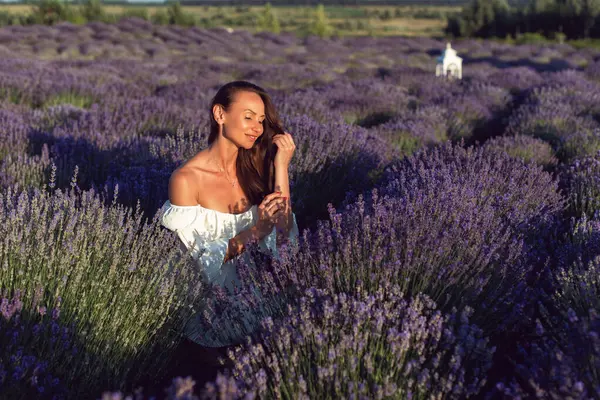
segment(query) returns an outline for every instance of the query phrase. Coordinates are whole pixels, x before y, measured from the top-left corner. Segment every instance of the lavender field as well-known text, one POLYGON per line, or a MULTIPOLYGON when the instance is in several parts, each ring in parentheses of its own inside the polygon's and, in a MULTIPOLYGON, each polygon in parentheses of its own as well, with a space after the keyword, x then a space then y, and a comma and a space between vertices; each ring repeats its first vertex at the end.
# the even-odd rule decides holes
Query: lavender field
POLYGON ((463 80, 435 78, 435 60, 447 43, 429 38, 369 37, 331 38, 157 25, 129 17, 113 24, 11 26, 0 31, 0 398, 13 399, 164 399, 325 399, 600 398, 600 49, 577 49, 567 44, 514 46, 491 41, 465 40, 452 43, 464 61, 463 80), (281 249, 281 260, 251 248, 258 269, 239 264, 244 286, 236 296, 244 306, 230 307, 220 291, 203 283, 196 265, 181 253, 177 235, 160 225, 160 207, 168 197, 168 177, 177 166, 207 146, 210 101, 220 86, 232 80, 247 80, 267 89, 297 147, 290 169, 292 205, 301 233, 299 246, 281 249), (207 321, 214 325, 258 304, 251 285, 279 301, 265 313, 260 331, 248 332, 248 342, 229 348, 227 365, 209 367, 208 361, 175 359, 184 322, 198 305, 208 305, 207 321), (212 368, 215 373, 202 382, 197 371, 212 368), (174 372, 170 365, 187 362, 190 370, 174 372))

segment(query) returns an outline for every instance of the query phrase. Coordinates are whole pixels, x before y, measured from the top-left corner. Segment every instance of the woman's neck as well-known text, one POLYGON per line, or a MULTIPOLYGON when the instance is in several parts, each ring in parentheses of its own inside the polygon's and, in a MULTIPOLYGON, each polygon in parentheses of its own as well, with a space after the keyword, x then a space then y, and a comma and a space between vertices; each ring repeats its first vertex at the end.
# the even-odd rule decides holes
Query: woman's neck
POLYGON ((220 139, 218 139, 209 146, 208 150, 209 160, 212 160, 213 165, 216 164, 216 166, 224 169, 227 171, 235 171, 236 161, 238 153, 238 148, 232 143, 220 143, 220 139))

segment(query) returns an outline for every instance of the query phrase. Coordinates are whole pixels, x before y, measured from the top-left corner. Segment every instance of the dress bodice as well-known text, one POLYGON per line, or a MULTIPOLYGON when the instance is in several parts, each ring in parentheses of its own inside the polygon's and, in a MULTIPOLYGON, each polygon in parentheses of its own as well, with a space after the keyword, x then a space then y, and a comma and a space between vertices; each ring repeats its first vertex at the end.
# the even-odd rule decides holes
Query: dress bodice
MULTIPOLYGON (((233 294, 234 285, 240 284, 235 261, 236 258, 223 263, 230 239, 242 231, 251 228, 258 221, 258 208, 255 204, 246 212, 235 214, 222 212, 206 208, 199 205, 191 206, 182 206, 171 204, 168 199, 161 209, 161 225, 175 232, 194 258, 207 282, 225 287, 233 294)), ((218 347, 240 342, 247 333, 258 327, 260 320, 264 314, 248 310, 245 315, 236 317, 226 313, 214 316, 212 329, 206 330, 200 320, 200 313, 186 325, 185 332, 190 339, 204 346, 218 347), (238 318, 242 319, 245 330, 240 331, 238 318)), ((264 250, 269 249, 275 257, 278 257, 276 228, 274 227, 271 233, 259 241, 259 246, 264 250)), ((297 242, 299 234, 295 215, 293 212, 293 226, 287 238, 292 242, 297 242)), ((249 264, 254 264, 253 260, 248 256, 248 252, 244 251, 240 256, 249 264)))
POLYGON ((229 240, 240 232, 253 226, 257 220, 257 206, 253 205, 250 209, 245 212, 237 214, 221 212, 203 207, 201 205, 187 206, 181 206, 172 204, 168 199, 162 207, 162 217, 161 221, 162 225, 171 230, 176 232, 180 238, 188 248, 192 250, 192 256, 197 259, 200 255, 203 245, 207 242, 223 239, 229 240))
MULTIPOLYGON (((233 289, 230 278, 235 278, 235 283, 238 283, 234 265, 235 259, 222 263, 228 247, 229 239, 235 236, 241 231, 251 228, 258 220, 258 206, 254 205, 245 212, 236 214, 222 212, 206 208, 200 205, 188 206, 173 205, 168 199, 161 209, 162 214, 161 219, 162 225, 171 230, 176 232, 181 240, 191 252, 192 257, 199 263, 209 282, 233 289)), ((270 249, 274 256, 279 257, 276 243, 276 227, 258 243, 262 250, 270 249)), ((295 214, 293 213, 293 225, 288 236, 289 240, 296 241, 299 235, 295 214)), ((242 256, 246 257, 247 252, 243 252, 242 256)))

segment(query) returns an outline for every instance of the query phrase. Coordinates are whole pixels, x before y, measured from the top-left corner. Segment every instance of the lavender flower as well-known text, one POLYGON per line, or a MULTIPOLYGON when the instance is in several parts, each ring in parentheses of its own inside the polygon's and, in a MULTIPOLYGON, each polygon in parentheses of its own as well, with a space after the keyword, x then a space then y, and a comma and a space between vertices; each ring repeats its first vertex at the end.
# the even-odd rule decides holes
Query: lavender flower
MULTIPOLYGON (((176 344, 176 332, 166 329, 167 324, 173 328, 182 324, 189 310, 187 306, 199 296, 202 285, 190 259, 181 256, 177 238, 161 229, 157 218, 150 224, 143 223, 139 210, 133 212, 121 206, 104 207, 95 192, 65 193, 58 189, 51 194, 37 190, 21 191, 9 187, 0 197, 0 217, 5 222, 0 229, 4 239, 0 245, 0 265, 6 266, 0 277, 0 287, 21 287, 23 299, 35 298, 45 303, 50 293, 59 293, 60 297, 52 300, 61 302, 60 319, 67 324, 75 323, 79 341, 85 342, 86 350, 97 355, 90 359, 82 352, 69 363, 68 379, 85 376, 87 383, 75 385, 73 395, 79 393, 94 393, 101 377, 117 385, 123 379, 145 373, 143 369, 129 375, 128 359, 136 357, 140 366, 160 365, 167 361, 165 357, 155 358, 152 353, 154 346, 163 346, 167 349, 176 344), (40 296, 37 287, 42 281, 47 294, 40 296)), ((45 310, 40 306, 40 311, 53 320, 59 318, 59 310, 45 310)), ((4 305, 4 314, 9 315, 12 311, 4 305)))
POLYGON ((372 191, 371 198, 348 204, 341 214, 330 207, 330 221, 323 223, 315 233, 305 237, 306 247, 288 265, 282 263, 280 276, 285 276, 301 287, 325 287, 334 292, 346 292, 360 282, 366 287, 375 289, 385 281, 397 282, 408 293, 424 292, 442 304, 478 304, 483 326, 498 329, 519 314, 505 307, 519 304, 516 300, 525 292, 525 278, 532 267, 523 248, 533 246, 562 208, 562 200, 557 191, 557 183, 539 167, 516 162, 507 156, 479 149, 464 149, 458 146, 446 145, 441 148, 420 152, 391 167, 387 174, 389 182, 379 191, 372 191), (499 318, 492 323, 491 315, 499 318))
MULTIPOLYGON (((73 325, 68 328, 44 313, 37 313, 30 308, 32 304, 24 304, 21 298, 21 292, 17 290, 11 298, 5 297, 0 298, 0 354, 4 355, 0 361, 0 397, 12 398, 16 396, 20 398, 50 398, 61 399, 67 397, 69 386, 75 382, 68 372, 70 363, 74 361, 79 351, 75 344, 73 325)), ((56 307, 53 311, 60 309, 56 307)))
POLYGON ((528 136, 520 135, 515 136, 504 136, 496 137, 486 142, 483 146, 487 149, 503 152, 514 158, 519 158, 527 162, 533 162, 547 169, 553 168, 558 164, 558 160, 555 156, 555 152, 548 143, 540 139, 528 136))
POLYGON ((567 278, 564 274, 557 279, 564 286, 557 291, 553 299, 546 299, 545 305, 541 306, 542 320, 537 320, 536 334, 527 341, 523 340, 513 361, 516 366, 514 373, 515 377, 498 383, 494 391, 513 397, 542 398, 567 398, 588 399, 600 396, 600 383, 597 372, 600 368, 600 320, 598 316, 598 264, 588 268, 588 275, 581 278, 574 274, 567 278), (591 299, 595 306, 585 311, 576 311, 568 305, 575 303, 579 306, 591 299), (594 294, 588 290, 595 291, 595 297, 590 297, 594 294), (576 292, 571 291, 576 287, 576 292))
POLYGON ((265 331, 259 341, 229 351, 229 357, 236 362, 231 376, 220 374, 214 382, 206 384, 203 398, 245 398, 290 396, 294 398, 347 398, 357 393, 368 399, 389 396, 402 399, 407 396, 460 398, 477 394, 485 381, 485 373, 490 366, 494 349, 489 347, 479 328, 469 323, 470 309, 445 315, 436 310, 435 304, 427 296, 419 295, 406 302, 398 286, 387 285, 371 295, 358 286, 352 294, 328 295, 326 291, 309 288, 300 300, 297 308, 281 321, 264 320, 263 325, 265 331))
POLYGON ((590 218, 600 215, 600 150, 593 156, 587 157, 573 161, 571 164, 563 166, 561 170, 561 183, 568 198, 569 202, 569 211, 572 216, 579 218, 585 215, 590 218))

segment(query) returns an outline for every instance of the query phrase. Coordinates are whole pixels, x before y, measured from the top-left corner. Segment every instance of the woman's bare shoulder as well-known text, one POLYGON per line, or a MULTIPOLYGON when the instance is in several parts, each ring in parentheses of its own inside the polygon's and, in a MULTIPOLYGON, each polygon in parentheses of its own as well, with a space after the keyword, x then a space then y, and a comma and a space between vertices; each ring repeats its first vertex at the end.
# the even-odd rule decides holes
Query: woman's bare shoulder
POLYGON ((184 163, 172 172, 169 182, 169 196, 171 203, 181 205, 194 205, 198 204, 197 197, 198 189, 203 186, 203 182, 205 181, 207 172, 204 167, 203 158, 198 155, 184 163), (182 202, 187 204, 181 204, 182 202))

